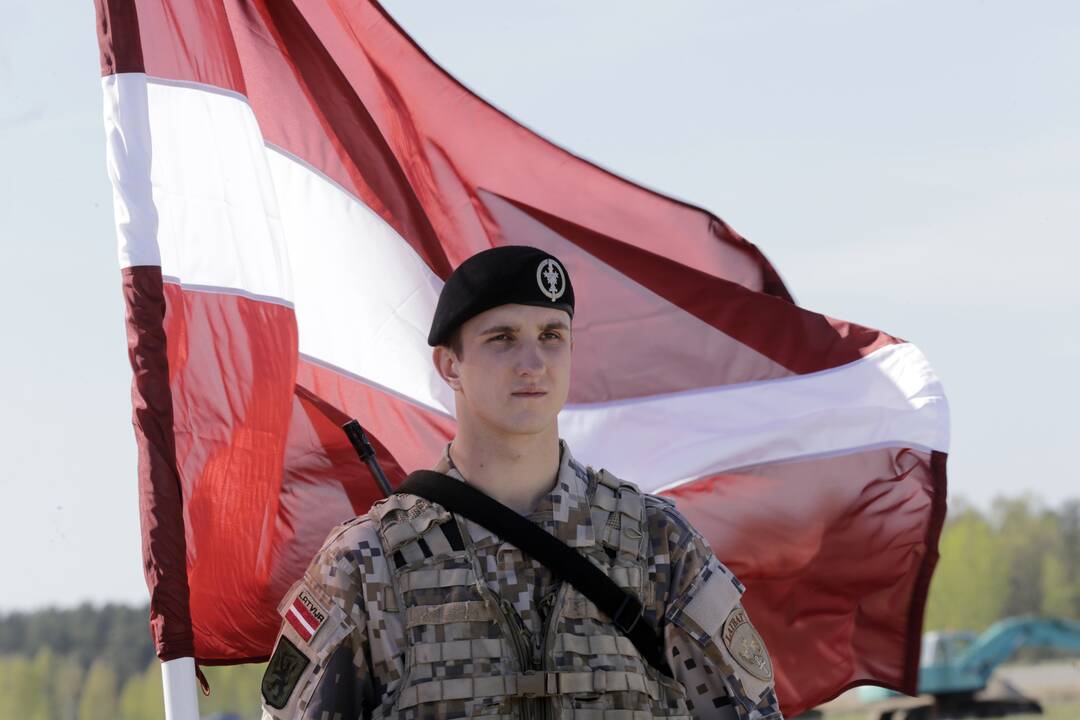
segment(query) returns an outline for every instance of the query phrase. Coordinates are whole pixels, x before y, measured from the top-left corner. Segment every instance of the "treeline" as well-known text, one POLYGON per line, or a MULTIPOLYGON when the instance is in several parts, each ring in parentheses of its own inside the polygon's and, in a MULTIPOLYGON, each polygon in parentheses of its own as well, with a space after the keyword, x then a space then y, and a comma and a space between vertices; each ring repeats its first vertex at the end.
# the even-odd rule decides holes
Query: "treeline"
MULTIPOLYGON (((155 659, 142 669, 123 679, 105 658, 94 659, 85 669, 73 655, 59 656, 48 648, 41 648, 31 657, 20 655, 0 655, 0 720, 161 720, 164 706, 160 663, 155 659)), ((244 665, 203 669, 213 689, 209 697, 199 696, 200 713, 203 717, 236 720, 258 720, 261 716, 258 691, 264 665, 244 665)))
POLYGON ((940 558, 931 587, 924 623, 925 630, 982 630, 997 620, 1017 615, 1035 615, 1080 620, 1080 501, 1070 501, 1056 509, 1048 508, 1029 498, 996 500, 986 514, 962 501, 954 503, 940 541, 940 558))
POLYGON ((33 658, 41 648, 49 648, 55 656, 73 660, 85 673, 95 660, 102 660, 115 674, 121 684, 136 673, 142 672, 155 657, 149 626, 148 606, 134 607, 112 604, 99 608, 84 604, 76 608, 61 610, 49 609, 28 613, 14 613, 0 619, 0 656, 15 654, 33 658))
MULTIPOLYGON (((15 613, 0 618, 0 720, 159 720, 163 715, 163 696, 160 663, 155 656, 149 628, 149 608, 108 605, 98 608, 85 604, 73 609, 15 613)), ((202 717, 231 718, 257 720, 260 716, 258 691, 264 664, 202 668, 213 690, 209 697, 199 696, 202 717)))
MULTIPOLYGON (((162 717, 161 671, 150 641, 147 607, 133 608, 113 605, 97 608, 86 605, 74 609, 16 613, 0 618, 0 720, 156 720, 162 717)), ((986 513, 961 501, 954 502, 940 542, 941 558, 932 584, 924 629, 983 629, 997 620, 1014 615, 1039 615, 1080 620, 1080 500, 1052 510, 1031 499, 997 500, 986 513)), ((209 697, 199 697, 203 717, 259 718, 259 688, 263 665, 203 668, 213 691, 209 697)))

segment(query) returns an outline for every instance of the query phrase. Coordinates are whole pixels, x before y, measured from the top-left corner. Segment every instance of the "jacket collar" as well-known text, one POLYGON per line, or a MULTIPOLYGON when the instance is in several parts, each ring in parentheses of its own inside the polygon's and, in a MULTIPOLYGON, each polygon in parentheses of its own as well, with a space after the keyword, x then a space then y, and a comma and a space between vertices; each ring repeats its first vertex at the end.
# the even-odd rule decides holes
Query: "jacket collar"
MULTIPOLYGON (((589 478, 585 468, 574 460, 565 441, 560 441, 560 466, 556 481, 551 491, 539 500, 534 510, 525 517, 571 547, 587 547, 596 544, 588 495, 589 478)), ((502 542, 485 528, 461 517, 475 546, 479 547, 502 542)), ((448 444, 435 470, 458 480, 468 482, 450 460, 448 444)))

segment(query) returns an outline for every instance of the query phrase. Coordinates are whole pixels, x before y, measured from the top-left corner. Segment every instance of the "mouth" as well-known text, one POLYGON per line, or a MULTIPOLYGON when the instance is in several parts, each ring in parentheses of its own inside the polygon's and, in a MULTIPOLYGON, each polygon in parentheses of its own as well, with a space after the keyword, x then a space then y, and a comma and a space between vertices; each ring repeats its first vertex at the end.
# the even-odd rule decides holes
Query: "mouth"
POLYGON ((511 393, 512 397, 529 398, 539 398, 547 395, 547 391, 535 389, 531 389, 527 390, 516 391, 511 393))

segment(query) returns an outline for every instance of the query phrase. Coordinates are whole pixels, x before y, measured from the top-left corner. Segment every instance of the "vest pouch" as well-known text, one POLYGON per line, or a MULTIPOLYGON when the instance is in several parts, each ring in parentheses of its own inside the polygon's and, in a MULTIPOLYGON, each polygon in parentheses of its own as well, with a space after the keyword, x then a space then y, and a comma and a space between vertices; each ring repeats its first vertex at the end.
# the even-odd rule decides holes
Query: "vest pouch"
POLYGON ((408 670, 389 715, 396 717, 457 717, 464 712, 467 716, 491 718, 513 717, 507 691, 512 690, 507 679, 517 671, 507 662, 513 652, 506 639, 490 602, 482 599, 408 606, 405 613, 405 629, 408 639, 406 666, 408 670))

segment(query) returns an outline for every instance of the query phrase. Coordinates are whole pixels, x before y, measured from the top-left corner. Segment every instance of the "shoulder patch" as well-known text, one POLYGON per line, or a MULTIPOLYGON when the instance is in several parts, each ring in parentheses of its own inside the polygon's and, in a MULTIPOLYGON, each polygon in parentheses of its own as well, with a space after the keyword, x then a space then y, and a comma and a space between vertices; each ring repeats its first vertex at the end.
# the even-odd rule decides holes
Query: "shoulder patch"
POLYGON ((288 702, 299 680, 310 661, 304 653, 285 637, 282 636, 265 671, 261 686, 262 695, 268 705, 276 709, 283 709, 288 702))
POLYGON ((736 606, 729 614, 723 625, 722 636, 723 643, 739 665, 756 678, 765 682, 773 680, 773 669, 763 640, 751 623, 742 606, 736 606))
POLYGON ((285 618, 305 642, 310 642, 325 622, 329 613, 328 609, 315 598, 305 587, 301 586, 291 604, 284 613, 285 618))

